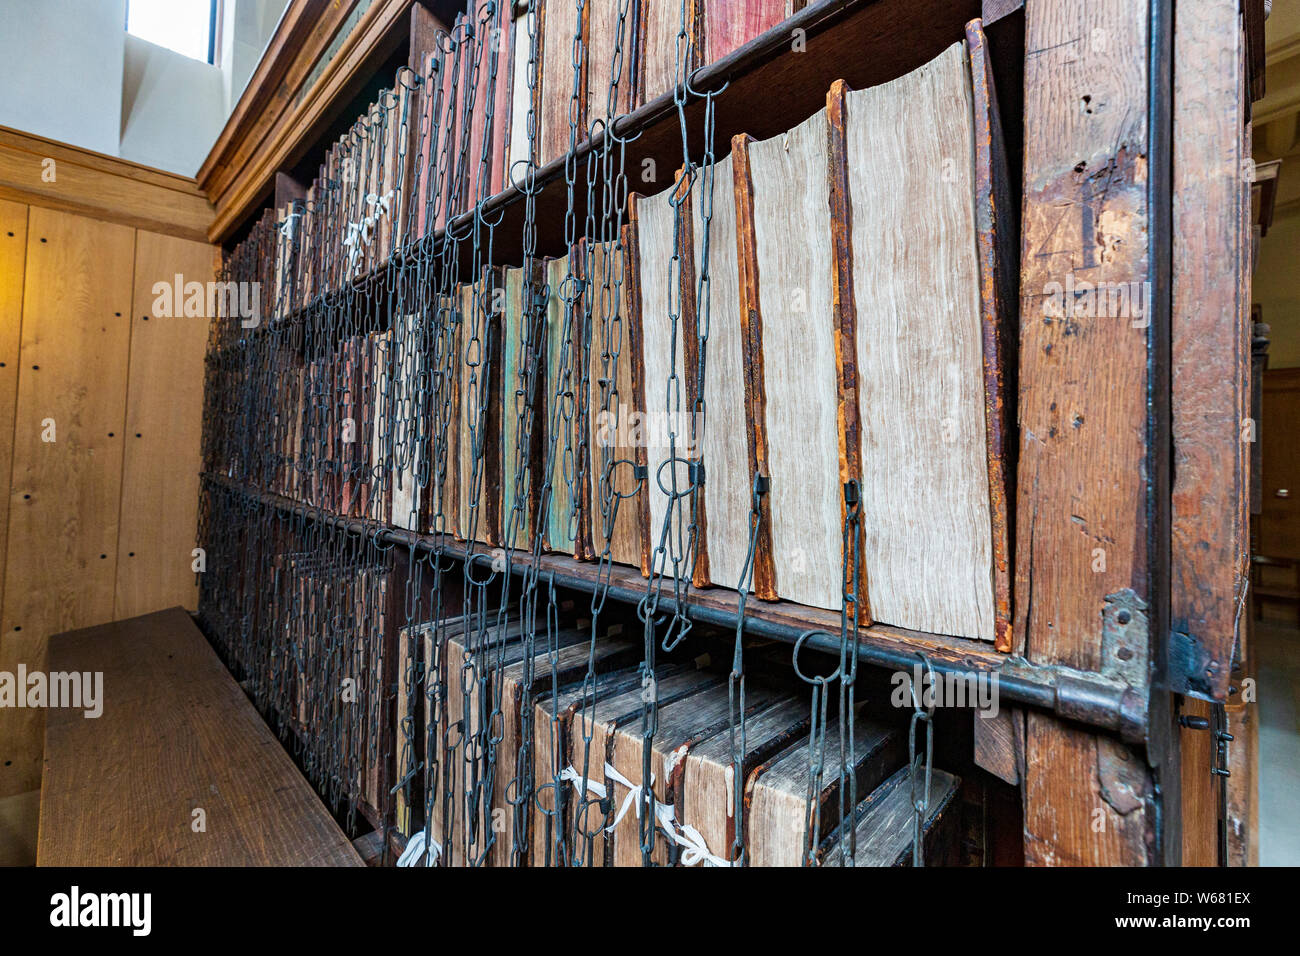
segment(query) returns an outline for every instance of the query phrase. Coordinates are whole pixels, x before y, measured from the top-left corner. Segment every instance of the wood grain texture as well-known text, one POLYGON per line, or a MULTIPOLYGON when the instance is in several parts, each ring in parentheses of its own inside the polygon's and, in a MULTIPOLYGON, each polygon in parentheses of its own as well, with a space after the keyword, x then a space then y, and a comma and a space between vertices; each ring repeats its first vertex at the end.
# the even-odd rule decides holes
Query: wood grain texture
POLYGON ((0 619, 3 615, 4 594, 2 585, 4 581, 10 499, 10 477, 13 458, 13 443, 20 363, 20 348, 27 236, 28 206, 0 199, 0 619))
POLYGON ((693 406, 686 379, 686 330, 682 319, 679 292, 671 287, 681 279, 680 265, 673 262, 675 218, 671 200, 675 187, 649 197, 635 197, 636 247, 636 282, 640 297, 641 368, 644 408, 637 409, 642 421, 642 440, 647 468, 646 489, 649 534, 645 544, 648 564, 655 573, 673 574, 673 560, 686 561, 687 528, 690 523, 690 478, 686 461, 689 456, 687 418, 693 406), (675 502, 673 495, 686 495, 675 502))
POLYGON ((824 108, 783 136, 748 144, 755 240, 753 271, 757 274, 771 499, 772 543, 778 597, 821 608, 838 608, 842 602, 842 487, 839 480, 839 440, 837 432, 837 373, 831 298, 832 262, 829 186, 826 174, 828 141, 826 114, 824 108))
POLYGON ((599 558, 608 543, 612 562, 640 565, 643 549, 639 505, 643 492, 634 474, 638 451, 631 439, 631 417, 636 409, 633 386, 640 338, 632 323, 632 312, 627 307, 629 292, 624 264, 624 246, 616 243, 590 243, 584 240, 585 300, 591 310, 590 325, 588 417, 590 466, 588 470, 590 530, 593 557, 599 558))
MULTIPOLYGON (((419 453, 414 417, 418 412, 418 397, 414 390, 424 363, 419 343, 419 316, 395 316, 391 338, 382 345, 391 357, 386 364, 392 378, 380 387, 389 413, 385 420, 392 420, 390 494, 391 524, 409 530, 419 530, 422 502, 456 500, 445 489, 439 499, 435 489, 422 489, 418 486, 416 467, 419 453)), ((429 531, 440 531, 446 528, 429 526, 429 531)), ((452 513, 447 520, 455 519, 452 513)))
MULTIPOLYGON (((1210 772, 1216 764, 1216 743, 1213 729, 1195 729, 1183 727, 1179 731, 1180 744, 1181 804, 1178 808, 1182 833, 1181 866, 1219 866, 1219 820, 1228 808, 1220 806, 1220 778, 1210 772)), ((1181 710, 1182 714, 1211 720, 1211 708, 1208 702, 1187 698, 1181 710)))
MULTIPOLYGON (((1147 596, 1147 401, 1148 331, 1126 316, 1074 317, 1055 315, 1050 294, 1070 281, 1141 283, 1149 278, 1147 184, 1148 13, 1144 5, 1105 0, 1079 5, 1047 0, 1026 2, 1024 201, 1021 268, 1022 312, 1019 378, 1020 452, 1017 477, 1016 624, 1031 662, 1099 669, 1105 596, 1128 589, 1147 596)), ((1148 860, 1152 822, 1143 802, 1150 784, 1134 784, 1135 799, 1106 802, 1098 773, 1099 751, 1107 741, 1032 712, 1027 727, 1025 798, 1026 863, 1143 864, 1148 860), (1106 824, 1101 834, 1092 828, 1098 818, 1106 824)))
POLYGON ((136 233, 133 306, 131 314, 130 371, 127 389, 125 462, 123 467, 114 617, 120 619, 179 605, 188 608, 197 607, 197 585, 192 566, 197 529, 204 367, 209 321, 204 317, 154 315, 155 282, 174 283, 174 275, 183 275, 185 283, 213 281, 217 254, 211 245, 142 231, 136 233))
MULTIPOLYGON (((646 695, 653 692, 660 716, 672 705, 720 684, 721 678, 702 670, 686 670, 596 701, 587 714, 578 713, 570 724, 568 746, 571 764, 579 772, 603 783, 611 799, 610 811, 606 816, 605 828, 592 842, 592 866, 628 865, 628 859, 641 860, 639 835, 631 838, 635 845, 634 850, 627 845, 629 834, 621 828, 610 830, 616 811, 628 794, 628 789, 606 774, 603 765, 617 761, 616 748, 619 735, 641 725, 646 695), (585 748, 584 734, 590 734, 590 749, 585 748), (585 752, 587 764, 582 763, 585 752)), ((667 858, 662 839, 657 839, 657 851, 651 858, 661 863, 667 858)), ((662 769, 662 755, 651 754, 652 765, 662 769)), ((634 814, 631 821, 632 833, 639 833, 634 814)), ((636 782, 643 775, 638 771, 627 779, 636 782)), ((663 780, 663 773, 656 773, 656 780, 663 780)), ((593 815, 599 810, 594 807, 587 811, 593 815)), ((639 746, 636 767, 640 767, 639 746)))
POLYGON ((213 208, 192 178, 175 175, 127 161, 0 126, 0 200, 29 203, 204 242, 215 213, 213 208), (45 175, 51 171, 55 177, 49 181, 45 175))
POLYGON ((77 709, 50 709, 46 735, 46 770, 42 790, 38 866, 251 865, 361 865, 355 850, 189 618, 179 607, 122 622, 59 635, 50 641, 50 669, 68 672, 103 672, 103 716, 90 721, 77 709), (192 813, 203 809, 207 832, 194 832, 192 813))
POLYGON ((899 626, 985 640, 994 640, 992 542, 986 451, 979 264, 976 257, 972 113, 969 75, 963 44, 957 43, 928 65, 881 87, 846 93, 846 137, 853 230, 852 245, 863 474, 863 548, 872 617, 899 626))
POLYGON ((707 229, 709 249, 707 301, 698 300, 695 326, 701 335, 707 334, 706 373, 702 397, 707 407, 702 421, 697 421, 698 453, 705 463, 706 475, 703 497, 708 518, 702 545, 708 559, 708 583, 735 588, 741 583, 749 547, 753 485, 746 424, 742 330, 740 302, 736 209, 732 157, 728 156, 709 169, 698 172, 690 203, 692 246, 695 279, 699 280, 704 270, 705 217, 711 207, 707 229))
MULTIPOLYGON (((43 666, 45 639, 62 630, 113 619, 129 345, 134 229, 33 206, 29 214, 23 306, 21 359, 14 433, 3 621, 0 627, 0 651, 10 669, 22 661, 33 669, 43 666), (47 419, 54 419, 55 442, 42 441, 47 419)), ((0 715, 0 746, 15 778, 5 785, 6 793, 28 790, 39 784, 42 711, 7 711, 0 715)))
POLYGON ((1227 695, 1239 610, 1245 599, 1247 544, 1246 506, 1250 444, 1242 439, 1250 368, 1249 291, 1249 198, 1243 170, 1251 155, 1243 149, 1242 130, 1246 123, 1243 57, 1244 43, 1236 2, 1211 0, 1179 11, 1175 32, 1174 114, 1173 393, 1174 484, 1173 488, 1171 625, 1192 655, 1185 693, 1221 700, 1227 695), (1225 282, 1226 262, 1246 281, 1225 282))

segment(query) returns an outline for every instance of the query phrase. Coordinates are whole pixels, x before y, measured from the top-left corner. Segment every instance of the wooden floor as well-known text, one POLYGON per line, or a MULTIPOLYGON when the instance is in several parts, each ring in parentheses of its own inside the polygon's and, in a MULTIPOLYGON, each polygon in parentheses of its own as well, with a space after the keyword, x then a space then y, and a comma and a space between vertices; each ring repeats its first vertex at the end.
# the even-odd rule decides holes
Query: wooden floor
POLYGON ((103 672, 102 715, 91 720, 81 709, 51 708, 48 712, 37 856, 39 866, 227 865, 363 865, 356 851, 201 635, 187 613, 178 607, 120 622, 66 633, 49 639, 49 672, 103 672))

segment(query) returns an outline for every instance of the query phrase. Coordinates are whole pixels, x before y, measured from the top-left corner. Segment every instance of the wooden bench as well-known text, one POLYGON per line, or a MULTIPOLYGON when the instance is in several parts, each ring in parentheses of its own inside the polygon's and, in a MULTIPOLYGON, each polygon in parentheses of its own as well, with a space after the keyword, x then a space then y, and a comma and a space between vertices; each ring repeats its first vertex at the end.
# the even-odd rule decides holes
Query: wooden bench
POLYGON ((47 715, 37 854, 39 866, 225 865, 363 865, 354 848, 183 609, 175 608, 119 622, 60 634, 49 640, 47 672, 102 672, 102 715, 91 720, 82 709, 51 708, 47 715))

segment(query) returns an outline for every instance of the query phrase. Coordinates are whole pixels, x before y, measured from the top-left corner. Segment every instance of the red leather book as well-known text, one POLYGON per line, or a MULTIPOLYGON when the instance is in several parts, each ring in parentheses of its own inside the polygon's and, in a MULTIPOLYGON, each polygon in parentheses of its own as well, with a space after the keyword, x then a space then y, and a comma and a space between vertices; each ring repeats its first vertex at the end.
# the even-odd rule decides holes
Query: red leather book
POLYGON ((713 63, 780 23, 798 9, 802 9, 807 4, 798 0, 704 0, 703 19, 704 53, 702 64, 713 63))

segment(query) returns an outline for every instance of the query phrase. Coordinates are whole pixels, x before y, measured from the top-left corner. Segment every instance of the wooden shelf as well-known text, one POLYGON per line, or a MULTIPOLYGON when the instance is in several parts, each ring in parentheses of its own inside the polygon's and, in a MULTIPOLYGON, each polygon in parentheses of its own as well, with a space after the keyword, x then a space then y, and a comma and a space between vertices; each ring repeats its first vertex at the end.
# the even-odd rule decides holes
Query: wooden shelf
MULTIPOLYGON (((1064 669, 1037 666, 1019 657, 997 652, 992 644, 879 624, 859 628, 855 650, 859 660, 868 665, 907 670, 918 664, 923 653, 937 673, 950 673, 964 677, 972 672, 997 673, 1002 698, 1067 716, 1074 720, 1119 731, 1126 736, 1140 735, 1146 718, 1122 685, 1064 669)), ((335 514, 285 497, 250 488, 223 476, 204 473, 202 480, 306 521, 322 523, 342 531, 461 561, 476 560, 488 563, 503 556, 503 549, 403 530, 375 520, 335 514)), ((509 572, 522 576, 535 566, 539 577, 561 588, 592 595, 603 586, 609 599, 628 604, 639 604, 648 594, 648 583, 638 568, 611 564, 602 583, 600 565, 559 554, 543 554, 535 560, 531 553, 515 550, 509 556, 509 572)), ((745 633, 793 644, 802 640, 809 650, 839 655, 840 612, 802 606, 786 601, 766 602, 751 598, 744 604, 745 633)), ((732 589, 687 587, 682 592, 690 621, 734 629, 740 618, 739 594, 732 589)), ((666 581, 657 606, 661 614, 675 611, 672 581, 666 581)))

